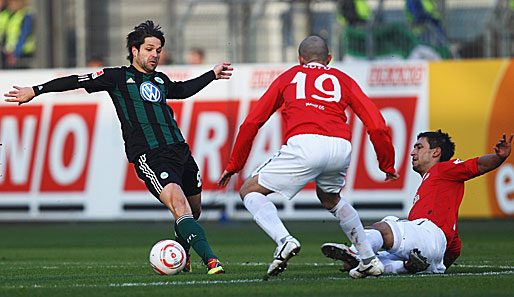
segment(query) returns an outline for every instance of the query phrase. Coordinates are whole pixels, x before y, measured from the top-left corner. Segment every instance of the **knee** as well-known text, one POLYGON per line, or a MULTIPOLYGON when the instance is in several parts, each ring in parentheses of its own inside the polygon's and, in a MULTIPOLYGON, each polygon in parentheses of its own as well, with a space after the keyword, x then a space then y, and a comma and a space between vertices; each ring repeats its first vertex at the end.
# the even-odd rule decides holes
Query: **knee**
POLYGON ((374 229, 380 232, 382 236, 383 240, 383 248, 387 250, 391 249, 393 247, 394 243, 394 236, 390 226, 387 223, 383 222, 376 222, 378 223, 374 223, 371 227, 371 229, 374 229))
POLYGON ((322 205, 328 210, 330 210, 337 206, 339 202, 341 199, 339 195, 340 194, 332 194, 328 195, 326 192, 325 195, 321 196, 318 193, 318 197, 322 205))
POLYGON ((172 183, 171 184, 167 184, 161 192, 159 198, 163 204, 167 206, 171 210, 173 211, 178 209, 182 209, 189 208, 188 203, 179 185, 172 183))
POLYGON ((316 192, 317 196, 321 203, 327 210, 331 210, 332 209, 338 204, 341 199, 339 193, 331 193, 325 192, 320 188, 316 185, 316 192))
POLYGON ((239 193, 241 200, 244 200, 244 197, 249 193, 254 191, 253 188, 254 188, 252 179, 254 178, 250 178, 245 181, 240 190, 239 193))
POLYGON ((258 175, 254 175, 256 176, 251 177, 246 180, 241 188, 239 193, 242 200, 244 200, 244 197, 248 194, 252 192, 256 192, 260 193, 264 195, 267 195, 274 192, 258 184, 258 175))

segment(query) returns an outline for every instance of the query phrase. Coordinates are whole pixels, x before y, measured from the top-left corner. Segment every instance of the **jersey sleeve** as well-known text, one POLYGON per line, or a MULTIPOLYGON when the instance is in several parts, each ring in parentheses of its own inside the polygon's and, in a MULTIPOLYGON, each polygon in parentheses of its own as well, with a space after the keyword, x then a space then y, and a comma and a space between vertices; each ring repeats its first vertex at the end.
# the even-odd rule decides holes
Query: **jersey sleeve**
POLYGON ((481 174, 478 168, 478 162, 477 164, 478 157, 465 161, 463 161, 456 159, 441 163, 441 167, 440 172, 441 176, 448 180, 457 181, 465 181, 473 178, 481 174))
POLYGON ((80 87, 78 83, 78 75, 70 75, 72 76, 67 76, 54 79, 42 84, 36 85, 32 87, 36 96, 46 93, 55 92, 59 92, 77 89, 80 87))
POLYGON ((275 111, 284 103, 283 99, 281 95, 280 77, 275 79, 263 96, 259 100, 240 127, 226 170, 229 172, 239 172, 244 167, 249 155, 253 141, 258 131, 275 111))
POLYGON ((110 68, 106 68, 99 71, 91 73, 78 76, 78 83, 80 88, 83 88, 89 93, 114 90, 116 86, 116 69, 110 68))
POLYGON ((181 82, 173 82, 168 80, 168 92, 165 98, 172 99, 184 99, 192 96, 201 90, 216 78, 215 72, 211 70, 207 72, 200 76, 193 79, 181 82))
POLYGON ((393 174, 395 173, 394 165, 395 163, 395 152, 392 142, 391 131, 386 125, 384 118, 377 107, 364 93, 355 81, 349 77, 345 77, 344 84, 348 89, 347 100, 348 104, 355 113, 361 120, 366 128, 376 153, 380 170, 386 173, 393 174))

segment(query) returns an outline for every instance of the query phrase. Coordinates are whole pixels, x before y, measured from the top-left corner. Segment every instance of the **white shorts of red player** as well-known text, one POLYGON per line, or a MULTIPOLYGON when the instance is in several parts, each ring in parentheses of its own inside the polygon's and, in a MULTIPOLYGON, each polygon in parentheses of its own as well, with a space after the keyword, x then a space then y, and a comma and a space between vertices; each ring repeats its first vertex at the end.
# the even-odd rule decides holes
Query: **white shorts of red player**
POLYGON ((383 263, 386 269, 386 273, 396 273, 393 271, 388 271, 388 266, 394 267, 394 262, 408 260, 410 251, 416 248, 421 252, 422 256, 426 257, 429 267, 422 273, 444 273, 446 268, 443 263, 443 259, 447 243, 445 235, 441 229, 428 219, 417 219, 412 221, 406 220, 402 220, 393 216, 388 216, 381 220, 386 223, 391 227, 394 237, 394 242, 393 247, 389 250, 379 252, 378 257, 383 263))
POLYGON ((278 152, 269 159, 260 165, 252 174, 252 176, 258 175, 258 182, 261 186, 278 193, 289 199, 293 198, 305 185, 314 180, 319 188, 325 192, 330 193, 339 193, 345 183, 346 172, 350 163, 351 149, 351 143, 346 139, 313 134, 301 134, 289 138, 286 144, 282 146, 278 152))

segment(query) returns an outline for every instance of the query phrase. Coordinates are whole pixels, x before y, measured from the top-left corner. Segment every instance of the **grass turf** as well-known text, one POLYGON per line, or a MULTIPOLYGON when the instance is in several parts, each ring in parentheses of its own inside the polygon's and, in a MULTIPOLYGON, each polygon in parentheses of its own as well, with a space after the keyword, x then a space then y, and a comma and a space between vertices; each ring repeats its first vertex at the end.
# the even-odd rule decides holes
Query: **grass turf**
POLYGON ((355 280, 349 278, 348 274, 339 272, 340 264, 322 256, 319 246, 324 242, 343 242, 347 240, 335 221, 317 222, 285 222, 291 233, 301 241, 302 247, 300 254, 291 260, 286 272, 265 282, 262 279, 272 258, 275 245, 253 222, 231 222, 224 224, 213 222, 202 222, 214 251, 220 258, 228 274, 208 276, 200 258, 193 254, 192 259, 193 272, 170 276, 160 276, 153 272, 148 263, 148 254, 152 244, 163 238, 172 238, 171 223, 151 222, 67 223, 52 223, 32 224, 8 223, 0 224, 0 296, 156 296, 164 294, 178 296, 382 296, 514 296, 514 220, 468 220, 460 222, 459 228, 463 245, 462 255, 445 275, 405 275, 355 280))

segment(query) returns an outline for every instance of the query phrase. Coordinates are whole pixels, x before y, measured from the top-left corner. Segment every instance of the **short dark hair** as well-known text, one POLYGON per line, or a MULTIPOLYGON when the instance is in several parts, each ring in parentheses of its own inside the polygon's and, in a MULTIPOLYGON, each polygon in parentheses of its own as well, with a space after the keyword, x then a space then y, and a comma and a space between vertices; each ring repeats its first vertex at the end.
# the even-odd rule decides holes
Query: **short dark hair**
POLYGON ((147 21, 138 25, 134 27, 134 30, 127 35, 127 42, 126 46, 129 54, 127 58, 132 64, 133 60, 132 47, 136 47, 139 51, 141 44, 145 43, 144 42, 146 37, 154 37, 158 38, 161 42, 161 46, 164 47, 165 41, 164 35, 159 25, 154 25, 154 21, 148 20, 147 21))
POLYGON ((321 37, 317 35, 310 35, 301 42, 298 51, 299 55, 307 62, 317 61, 325 63, 328 63, 329 55, 329 51, 328 46, 325 40, 321 37))
POLYGON ((423 137, 427 138, 427 142, 429 143, 431 149, 437 148, 437 147, 441 148, 441 156, 440 161, 442 162, 450 160, 454 154, 455 150, 455 144, 451 141, 451 137, 446 133, 442 132, 440 129, 435 132, 431 131, 419 133, 417 137, 418 140, 423 137))

